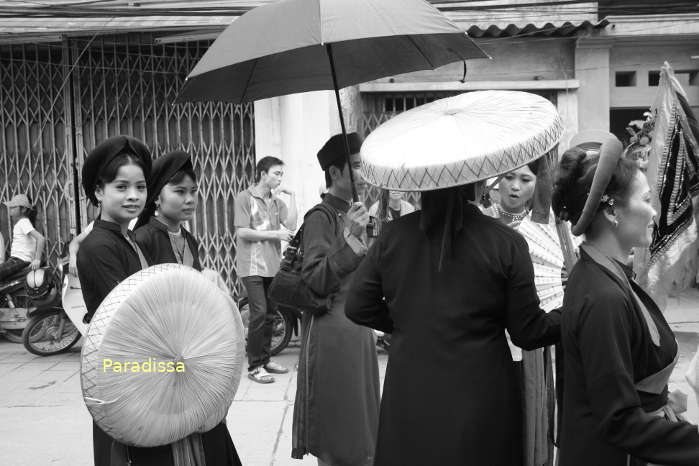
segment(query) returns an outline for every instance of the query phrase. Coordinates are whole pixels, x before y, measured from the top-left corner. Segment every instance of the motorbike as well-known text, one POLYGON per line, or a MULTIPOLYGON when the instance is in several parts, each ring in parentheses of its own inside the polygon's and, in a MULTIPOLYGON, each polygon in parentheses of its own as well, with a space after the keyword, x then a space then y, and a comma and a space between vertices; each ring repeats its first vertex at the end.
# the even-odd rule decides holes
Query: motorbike
MULTIPOLYGON (((299 310, 287 307, 280 307, 276 306, 273 324, 273 332, 271 344, 271 356, 277 355, 287 347, 293 337, 299 337, 301 314, 299 310)), ((248 336, 249 316, 249 305, 247 296, 242 296, 237 303, 243 321, 246 341, 248 336)))
POLYGON ((67 260, 63 259, 54 269, 49 268, 39 269, 40 274, 38 278, 35 271, 29 274, 26 287, 32 307, 28 309, 27 315, 29 320, 22 334, 22 341, 26 349, 31 353, 42 356, 49 356, 67 351, 79 341, 82 335, 76 323, 71 319, 63 308, 63 294, 67 281, 67 260))
POLYGON ((31 303, 25 286, 27 274, 30 271, 29 266, 5 278, 0 284, 0 335, 4 336, 7 340, 16 343, 22 343, 22 333, 27 324, 28 318, 28 313, 31 303))

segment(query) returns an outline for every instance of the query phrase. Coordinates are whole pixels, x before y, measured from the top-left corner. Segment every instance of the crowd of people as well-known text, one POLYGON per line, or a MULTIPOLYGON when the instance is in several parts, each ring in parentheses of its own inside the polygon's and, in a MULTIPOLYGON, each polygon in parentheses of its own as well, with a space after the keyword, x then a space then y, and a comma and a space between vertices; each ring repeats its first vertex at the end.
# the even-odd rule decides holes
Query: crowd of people
MULTIPOLYGON (((567 220, 584 239, 576 266, 570 272, 562 308, 549 312, 541 310, 527 244, 516 228, 528 217, 539 169, 537 160, 505 174, 497 182, 497 197, 485 181, 423 192, 419 211, 399 193, 386 191, 372 208, 352 201, 353 188, 363 193, 365 183, 359 170, 361 138, 355 133, 346 136, 351 154, 348 161, 342 134, 331 137, 316 155, 328 187, 319 204, 304 219, 302 279, 311 291, 328 302, 324 313, 304 313, 294 409, 292 458, 314 455, 322 466, 448 465, 541 466, 553 464, 550 434, 534 436, 530 419, 546 417, 546 347, 557 344, 563 349, 557 359, 560 423, 557 444, 559 465, 699 465, 699 429, 682 419, 675 394, 668 393, 668 379, 678 358, 678 344, 658 305, 636 283, 628 266, 631 249, 649 245, 654 216, 648 182, 636 163, 623 158, 621 144, 612 137, 567 149, 560 159, 551 201, 555 216, 567 220), (392 335, 382 395, 373 329, 392 335), (378 222, 380 235, 367 235, 367 226, 378 222)), ((97 220, 74 249, 89 322, 105 296, 125 278, 153 264, 178 263, 202 270, 197 238, 185 227, 197 208, 197 176, 188 153, 172 152, 151 162, 151 153, 141 141, 120 135, 97 145, 85 160, 82 183, 89 200, 100 209, 97 220)), ((276 157, 264 157, 257 162, 256 183, 236 197, 237 271, 249 296, 248 377, 258 383, 274 383, 274 375, 289 371, 269 357, 274 306, 267 293, 281 261, 281 243, 291 239, 298 222, 295 194, 282 185, 284 162, 276 157)), ((39 267, 44 241, 30 221, 31 202, 23 194, 8 201, 14 223, 11 257, 0 266, 0 278, 19 267, 39 267)), ((95 465, 185 465, 169 445, 147 448, 123 445, 94 425, 93 436, 95 465)), ((199 436, 197 457, 207 466, 242 464, 223 419, 215 428, 199 436)))

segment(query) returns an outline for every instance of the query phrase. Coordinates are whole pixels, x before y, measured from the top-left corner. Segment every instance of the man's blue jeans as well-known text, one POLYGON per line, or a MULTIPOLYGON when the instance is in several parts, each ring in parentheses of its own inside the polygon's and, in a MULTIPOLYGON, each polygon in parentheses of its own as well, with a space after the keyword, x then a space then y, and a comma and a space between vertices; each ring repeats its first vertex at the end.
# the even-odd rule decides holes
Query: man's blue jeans
POLYGON ((247 350, 249 369, 251 371, 258 367, 263 366, 270 362, 271 352, 271 341, 273 333, 274 309, 267 296, 268 290, 273 278, 273 277, 250 276, 248 277, 243 277, 242 281, 247 291, 249 307, 249 320, 247 346, 247 350))

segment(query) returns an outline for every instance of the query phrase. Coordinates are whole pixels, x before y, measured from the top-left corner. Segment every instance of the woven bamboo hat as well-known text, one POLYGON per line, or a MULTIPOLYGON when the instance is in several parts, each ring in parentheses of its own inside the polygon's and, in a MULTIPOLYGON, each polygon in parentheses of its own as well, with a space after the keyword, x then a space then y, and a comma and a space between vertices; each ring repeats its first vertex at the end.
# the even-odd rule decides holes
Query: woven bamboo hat
POLYGON ((477 91, 435 101, 402 113, 380 126, 367 137, 361 148, 362 166, 360 171, 367 182, 386 189, 402 191, 424 191, 448 188, 468 184, 506 173, 539 158, 557 145, 564 129, 561 119, 552 103, 536 94, 516 91, 477 91))
POLYGON ((160 264, 138 272, 122 282, 104 299, 91 322, 81 354, 81 385, 86 404, 96 423, 110 436, 125 444, 146 447, 173 443, 191 434, 210 430, 224 419, 232 402, 240 380, 244 356, 244 338, 240 315, 233 301, 213 283, 194 269, 177 264, 160 264))

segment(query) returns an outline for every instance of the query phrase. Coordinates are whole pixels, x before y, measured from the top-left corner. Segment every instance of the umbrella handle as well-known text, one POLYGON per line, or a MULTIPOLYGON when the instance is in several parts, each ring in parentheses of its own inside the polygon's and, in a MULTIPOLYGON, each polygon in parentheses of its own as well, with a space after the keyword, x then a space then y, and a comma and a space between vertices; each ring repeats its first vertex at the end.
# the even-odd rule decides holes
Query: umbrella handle
POLYGON ((326 46, 326 51, 328 56, 331 69, 333 84, 336 100, 336 104, 338 109, 345 151, 346 159, 348 167, 352 192, 352 196, 353 202, 359 202, 358 195, 354 181, 354 175, 350 158, 350 151, 345 124, 340 98, 335 67, 334 59, 332 51, 332 46, 329 42, 326 46))

